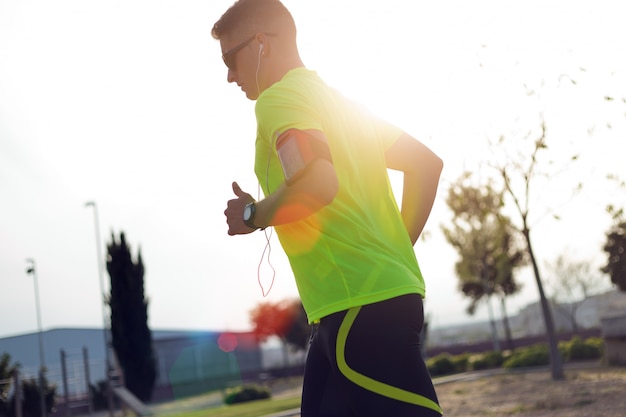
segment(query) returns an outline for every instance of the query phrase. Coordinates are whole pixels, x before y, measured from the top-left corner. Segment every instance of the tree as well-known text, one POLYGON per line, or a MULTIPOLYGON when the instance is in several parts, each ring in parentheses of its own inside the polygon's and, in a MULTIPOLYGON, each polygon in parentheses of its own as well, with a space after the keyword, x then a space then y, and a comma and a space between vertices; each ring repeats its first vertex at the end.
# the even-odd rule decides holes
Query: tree
POLYGON ((602 249, 607 253, 607 264, 600 270, 609 275, 612 283, 616 285, 621 291, 626 291, 626 221, 620 218, 620 216, 616 216, 614 224, 606 234, 607 239, 602 249))
POLYGON ((250 318, 253 325, 253 330, 259 341, 263 342, 272 336, 276 336, 280 338, 284 338, 296 314, 295 308, 296 304, 289 300, 284 300, 277 303, 267 302, 259 303, 250 313, 250 318))
POLYGON ((296 314, 291 325, 286 332, 285 337, 286 342, 297 349, 302 350, 307 350, 311 334, 311 326, 309 325, 307 316, 302 303, 298 301, 293 301, 296 305, 296 314))
POLYGON ((123 231, 120 235, 120 242, 116 243, 114 235, 111 236, 111 243, 107 245, 108 254, 107 267, 111 282, 111 291, 108 301, 111 311, 111 323, 112 343, 119 362, 124 372, 124 381, 127 388, 142 401, 148 401, 151 397, 153 388, 156 378, 156 365, 152 342, 151 333, 147 323, 148 317, 147 313, 148 303, 144 296, 144 268, 140 249, 135 264, 131 258, 130 249, 126 242, 123 231))
POLYGON ((258 304, 250 313, 250 317, 254 331, 259 341, 263 342, 273 335, 280 339, 283 346, 284 364, 288 365, 287 354, 287 343, 297 347, 301 347, 303 342, 303 330, 301 324, 302 319, 306 320, 306 316, 299 300, 284 300, 276 303, 266 302, 258 304), (300 321, 300 325, 296 324, 300 321))
POLYGON ((3 353, 0 357, 0 417, 4 417, 9 415, 10 405, 10 400, 9 396, 11 389, 15 372, 19 369, 19 364, 11 364, 11 356, 7 353, 3 353))
POLYGON ((564 254, 560 254, 554 262, 548 265, 552 275, 551 281, 553 305, 568 317, 572 326, 573 332, 578 332, 579 328, 577 317, 577 312, 587 298, 602 291, 606 287, 602 284, 600 275, 592 271, 590 261, 584 260, 577 261, 573 260, 564 254))
MULTIPOLYGON (((42 415, 41 410, 40 392, 42 388, 39 383, 40 378, 33 378, 22 381, 22 400, 23 404, 22 409, 24 417, 38 417, 42 415)), ((56 394, 56 386, 48 384, 47 378, 44 376, 43 380, 44 398, 47 416, 54 410, 56 394)))
MULTIPOLYGON (((38 417, 42 415, 41 410, 41 398, 40 393, 43 388, 45 408, 48 415, 54 410, 56 402, 56 386, 50 384, 45 375, 45 368, 43 378, 30 378, 21 381, 21 408, 24 417, 38 417)), ((0 417, 14 416, 16 413, 16 397, 15 392, 10 399, 9 395, 15 375, 19 371, 20 363, 11 364, 11 359, 9 353, 3 353, 0 357, 0 417)))
POLYGON ((501 298, 504 322, 508 343, 512 343, 511 333, 506 312, 506 297, 519 291, 520 287, 514 278, 513 270, 522 265, 525 259, 515 237, 515 231, 509 219, 500 212, 503 206, 503 192, 495 190, 491 183, 480 186, 471 185, 472 173, 466 172, 449 188, 446 203, 453 213, 452 228, 442 227, 446 240, 459 252, 460 258, 455 265, 461 291, 472 300, 467 310, 469 314, 473 314, 479 302, 485 298, 489 313, 495 350, 500 350, 496 328, 491 307, 491 298, 495 293, 501 298))
MULTIPOLYGON (((546 133, 546 124, 542 114, 539 133, 538 131, 536 139, 532 140, 529 152, 520 151, 516 157, 507 157, 505 161, 494 167, 503 181, 506 193, 512 200, 521 222, 519 229, 523 236, 526 243, 526 250, 531 263, 540 298, 540 303, 543 314, 550 356, 552 379, 557 380, 564 380, 564 375, 552 313, 549 302, 545 293, 537 259, 532 243, 531 234, 531 224, 529 219, 531 202, 531 190, 535 180, 542 175, 540 171, 540 157, 547 148, 546 133)), ((499 145, 503 145, 506 137, 500 136, 499 145)), ((526 141, 534 135, 532 131, 525 137, 526 141)), ((576 155, 571 157, 572 162, 577 159, 576 155)))

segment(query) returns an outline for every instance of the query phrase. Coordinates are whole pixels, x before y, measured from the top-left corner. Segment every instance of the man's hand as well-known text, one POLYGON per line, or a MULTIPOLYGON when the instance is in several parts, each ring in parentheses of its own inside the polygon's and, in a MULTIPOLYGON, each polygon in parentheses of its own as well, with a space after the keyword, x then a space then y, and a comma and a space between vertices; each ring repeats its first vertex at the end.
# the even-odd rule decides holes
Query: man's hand
POLYGON ((256 230, 247 226, 243 221, 243 213, 245 205, 255 200, 250 194, 243 192, 237 183, 233 181, 232 188, 234 193, 237 197, 236 199, 232 199, 227 202, 227 207, 224 212, 228 226, 228 235, 248 234, 256 230))

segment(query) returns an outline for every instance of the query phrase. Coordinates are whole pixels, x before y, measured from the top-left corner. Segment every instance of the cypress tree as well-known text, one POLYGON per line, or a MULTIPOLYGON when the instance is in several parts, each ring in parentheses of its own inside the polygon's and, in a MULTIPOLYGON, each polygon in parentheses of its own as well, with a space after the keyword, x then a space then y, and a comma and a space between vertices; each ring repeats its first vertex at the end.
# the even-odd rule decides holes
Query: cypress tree
POLYGON ((130 249, 126 242, 124 233, 120 232, 120 243, 116 242, 113 233, 111 243, 107 245, 108 256, 107 261, 107 270, 110 276, 111 288, 109 302, 111 313, 111 323, 112 345, 124 374, 124 380, 126 388, 142 401, 150 400, 156 377, 156 363, 153 349, 151 332, 147 322, 148 316, 147 312, 148 302, 144 296, 144 268, 140 249, 138 250, 137 263, 133 262, 130 249))

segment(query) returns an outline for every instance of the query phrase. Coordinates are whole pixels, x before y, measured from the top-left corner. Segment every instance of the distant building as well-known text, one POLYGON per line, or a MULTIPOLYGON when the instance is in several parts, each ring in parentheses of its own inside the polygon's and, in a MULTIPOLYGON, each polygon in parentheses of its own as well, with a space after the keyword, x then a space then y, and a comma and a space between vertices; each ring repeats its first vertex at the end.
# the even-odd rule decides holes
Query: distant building
MULTIPOLYGON (((572 319, 573 315, 579 329, 598 328, 601 326, 601 319, 607 315, 611 315, 617 311, 626 311, 626 293, 616 290, 612 290, 604 293, 589 297, 587 299, 574 303, 566 303, 552 306, 552 310, 555 328, 561 332, 566 332, 574 330, 572 319)), ((541 334, 545 333, 545 325, 540 304, 537 302, 527 306, 519 311, 516 317, 512 318, 512 326, 525 336, 541 334)))
MULTIPOLYGON (((84 375, 83 348, 87 354, 90 377, 92 384, 105 378, 104 353, 104 334, 102 329, 55 329, 43 332, 44 360, 47 371, 46 376, 51 383, 58 386, 57 392, 62 392, 63 386, 61 360, 61 350, 66 351, 67 370, 70 375, 81 375, 82 377, 68 377, 68 393, 85 392, 86 388, 84 375)), ((38 333, 30 333, 0 339, 0 354, 6 353, 10 355, 11 363, 20 363, 20 375, 22 379, 37 378, 40 362, 38 333)))
POLYGON ((161 399, 172 398, 179 398, 195 395, 213 390, 240 385, 247 380, 254 379, 263 371, 262 362, 261 348, 255 335, 250 332, 182 332, 153 332, 153 342, 157 364, 158 376, 155 386, 155 396, 161 399))
MULTIPOLYGON (((614 314, 619 311, 626 312, 626 293, 617 290, 613 290, 598 295, 592 296, 575 304, 563 304, 552 307, 553 318, 557 332, 573 332, 572 315, 574 311, 577 325, 580 330, 596 328, 600 328, 602 318, 614 314)), ((489 321, 478 321, 476 322, 430 329, 427 340, 428 346, 450 346, 491 340, 491 330, 489 321)), ((539 301, 522 308, 517 314, 509 316, 509 322, 513 338, 520 338, 545 334, 545 322, 539 301)), ((496 316, 496 324, 500 340, 505 340, 505 334, 501 316, 496 316)))
MULTIPOLYGON (((249 332, 164 331, 152 331, 158 376, 155 385, 155 398, 162 399, 183 397, 229 386, 240 384, 245 379, 254 377, 263 371, 261 347, 254 335, 249 332)), ((102 329, 54 329, 43 332, 45 365, 47 369, 46 377, 51 383, 56 385, 58 395, 64 397, 64 390, 61 351, 65 351, 66 359, 67 391, 70 396, 77 396, 87 392, 87 386, 84 357, 86 353, 90 384, 94 385, 105 379, 104 333, 102 329)), ((19 363, 22 379, 36 377, 39 367, 39 345, 37 332, 0 339, 0 354, 9 353, 12 363, 19 363)))

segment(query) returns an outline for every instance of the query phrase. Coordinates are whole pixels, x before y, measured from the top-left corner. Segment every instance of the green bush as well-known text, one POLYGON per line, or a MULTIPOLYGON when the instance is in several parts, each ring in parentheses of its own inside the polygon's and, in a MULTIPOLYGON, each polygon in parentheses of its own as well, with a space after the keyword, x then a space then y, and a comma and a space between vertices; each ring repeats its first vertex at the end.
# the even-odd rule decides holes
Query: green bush
POLYGON ((602 339, 598 338, 588 339, 584 341, 578 336, 574 336, 569 342, 561 342, 559 345, 559 349, 565 361, 600 359, 602 356, 602 348, 603 346, 602 339))
MULTIPOLYGON (((453 356, 448 353, 442 353, 427 360, 426 363, 431 375, 436 376, 446 375, 471 370, 481 370, 501 367, 508 368, 517 368, 549 365, 550 357, 547 345, 542 343, 517 349, 511 353, 505 353, 492 351, 476 354, 465 353, 453 356)), ((604 340, 598 336, 582 340, 578 336, 574 336, 570 341, 558 343, 559 352, 565 361, 598 359, 602 358, 604 349, 604 340)))
POLYGON ((463 353, 463 354, 456 355, 451 358, 452 363, 454 367, 454 372, 465 372, 468 370, 471 354, 467 353, 463 353))
POLYGON ((504 357, 502 353, 494 351, 490 351, 479 355, 477 355, 471 360, 470 365, 470 369, 475 370, 481 370, 495 368, 501 367, 504 362, 504 357))
POLYGON ((548 365, 550 362, 548 347, 543 344, 538 344, 515 350, 510 357, 505 360, 502 366, 507 369, 514 368, 538 366, 548 365))
POLYGON ((436 376, 450 374, 454 373, 456 371, 454 363, 450 354, 446 353, 442 353, 432 358, 428 359, 426 363, 431 376, 436 376))
POLYGON ((586 344, 594 348, 598 349, 601 358, 604 354, 604 339, 601 337, 590 337, 584 340, 585 344, 586 344))
MULTIPOLYGON (((29 416, 38 416, 42 414, 41 405, 41 395, 40 391, 42 386, 37 378, 30 378, 22 381, 22 410, 24 415, 29 416)), ((43 380, 44 394, 44 405, 46 409, 46 414, 50 414, 55 409, 56 403, 56 386, 49 384, 48 379, 44 376, 43 380)))
POLYGON ((224 402, 229 405, 239 403, 263 399, 267 399, 271 397, 271 392, 269 388, 263 386, 251 384, 252 385, 245 385, 231 389, 225 394, 224 402))

